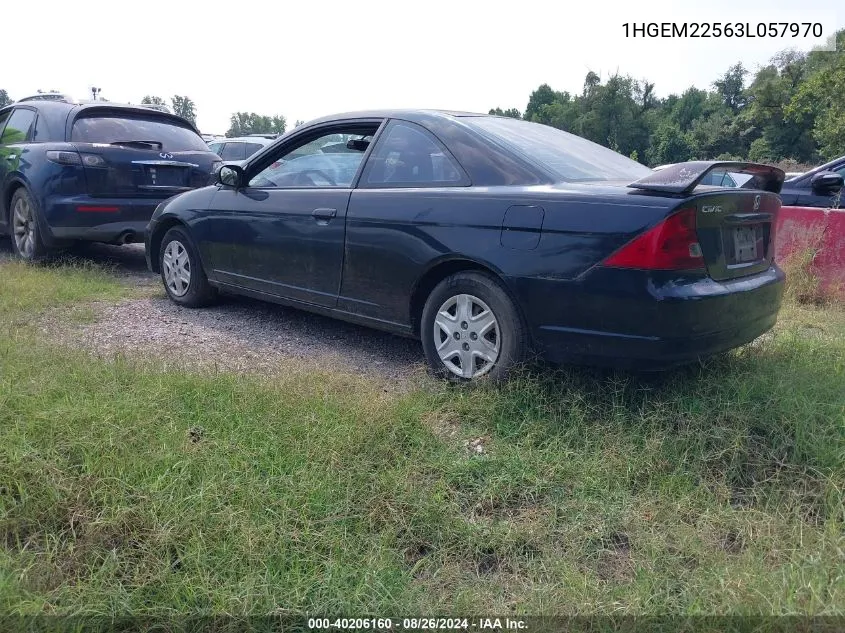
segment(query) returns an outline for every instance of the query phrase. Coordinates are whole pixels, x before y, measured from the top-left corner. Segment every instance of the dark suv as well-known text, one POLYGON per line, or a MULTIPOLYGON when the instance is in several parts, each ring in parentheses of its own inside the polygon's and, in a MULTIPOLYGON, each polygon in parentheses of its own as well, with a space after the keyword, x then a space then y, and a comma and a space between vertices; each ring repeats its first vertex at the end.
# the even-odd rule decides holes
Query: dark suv
POLYGON ((55 248, 66 246, 77 239, 121 244, 143 240, 144 229, 157 205, 170 196, 209 184, 221 160, 210 150, 193 125, 181 117, 149 108, 104 102, 74 103, 63 100, 25 100, 0 109, 0 234, 11 234, 14 252, 25 259, 37 259, 55 248))

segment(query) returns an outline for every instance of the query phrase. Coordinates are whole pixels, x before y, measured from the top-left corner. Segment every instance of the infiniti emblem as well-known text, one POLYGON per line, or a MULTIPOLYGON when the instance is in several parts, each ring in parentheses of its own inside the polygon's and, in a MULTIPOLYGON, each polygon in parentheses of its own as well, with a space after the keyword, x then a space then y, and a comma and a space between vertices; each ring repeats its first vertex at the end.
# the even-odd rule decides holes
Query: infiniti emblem
POLYGON ((160 157, 164 159, 172 159, 173 157, 173 155, 169 153, 162 152, 161 154, 160 152, 160 157))
POLYGON ((761 202, 761 197, 760 195, 756 195, 754 199, 753 208, 754 212, 755 211, 759 210, 761 202))

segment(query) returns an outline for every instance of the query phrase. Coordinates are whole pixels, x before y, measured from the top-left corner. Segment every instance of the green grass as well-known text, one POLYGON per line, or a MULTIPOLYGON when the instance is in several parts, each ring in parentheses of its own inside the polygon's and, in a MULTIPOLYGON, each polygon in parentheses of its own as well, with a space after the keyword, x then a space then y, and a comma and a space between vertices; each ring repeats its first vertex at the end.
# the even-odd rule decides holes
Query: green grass
POLYGON ((292 372, 270 382, 257 377, 163 371, 154 360, 100 359, 50 345, 26 325, 36 313, 74 314, 93 299, 117 299, 131 292, 107 272, 91 267, 40 268, 4 262, 0 267, 0 348, 0 613, 15 614, 404 614, 584 614, 844 614, 845 598, 845 313, 838 309, 788 305, 774 334, 738 352, 666 375, 652 376, 570 369, 543 376, 535 372, 500 388, 459 388, 429 382, 410 393, 397 394, 373 380, 341 373, 292 372), (481 437, 485 453, 477 455, 465 444, 481 437))

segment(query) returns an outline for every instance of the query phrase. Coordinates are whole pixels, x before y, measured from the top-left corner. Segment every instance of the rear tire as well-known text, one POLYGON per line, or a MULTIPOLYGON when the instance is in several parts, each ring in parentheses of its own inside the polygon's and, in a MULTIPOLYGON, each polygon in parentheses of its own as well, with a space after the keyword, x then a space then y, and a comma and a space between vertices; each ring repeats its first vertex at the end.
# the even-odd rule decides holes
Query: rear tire
POLYGON ((193 308, 208 306, 214 303, 218 297, 217 290, 211 286, 203 269, 195 245, 185 229, 180 227, 172 227, 164 236, 159 249, 159 264, 162 281, 169 298, 178 305, 193 308))
POLYGON ((500 282, 488 274, 477 272, 461 272, 448 277, 435 287, 427 299, 421 318, 421 339, 430 370, 434 376, 458 382, 467 382, 487 379, 495 382, 504 381, 512 371, 526 360, 530 347, 527 329, 514 303, 500 282))
POLYGON ((49 251, 42 240, 40 227, 38 221, 38 212, 30 195, 25 188, 20 187, 13 194, 10 207, 9 222, 12 250, 15 255, 23 260, 32 262, 42 260, 48 255, 49 251))

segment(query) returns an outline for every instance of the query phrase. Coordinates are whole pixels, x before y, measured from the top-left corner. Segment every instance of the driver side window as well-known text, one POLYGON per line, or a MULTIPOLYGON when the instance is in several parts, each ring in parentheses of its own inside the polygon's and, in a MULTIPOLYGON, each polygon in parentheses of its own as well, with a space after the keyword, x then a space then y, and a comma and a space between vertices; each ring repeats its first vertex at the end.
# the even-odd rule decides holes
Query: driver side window
POLYGON ((373 136, 378 128, 378 124, 360 125, 347 128, 334 129, 316 136, 309 136, 293 148, 286 147, 283 154, 274 158, 273 162, 250 179, 248 186, 258 188, 347 188, 351 186, 373 136))

